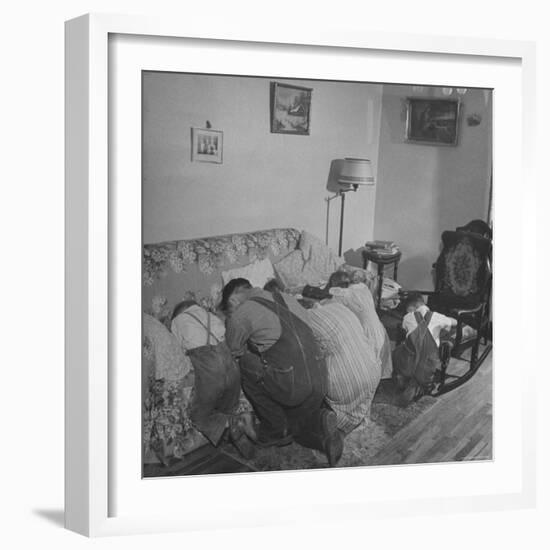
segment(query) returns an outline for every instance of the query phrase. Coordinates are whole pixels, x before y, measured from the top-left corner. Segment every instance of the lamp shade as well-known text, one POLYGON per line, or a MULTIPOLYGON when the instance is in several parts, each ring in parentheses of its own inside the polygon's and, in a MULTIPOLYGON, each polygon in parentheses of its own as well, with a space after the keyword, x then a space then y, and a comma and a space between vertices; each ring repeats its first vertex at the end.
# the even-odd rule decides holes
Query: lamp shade
POLYGON ((370 159, 354 158, 345 158, 341 165, 337 180, 339 184, 356 186, 359 185, 374 185, 374 178, 372 170, 372 165, 370 159))

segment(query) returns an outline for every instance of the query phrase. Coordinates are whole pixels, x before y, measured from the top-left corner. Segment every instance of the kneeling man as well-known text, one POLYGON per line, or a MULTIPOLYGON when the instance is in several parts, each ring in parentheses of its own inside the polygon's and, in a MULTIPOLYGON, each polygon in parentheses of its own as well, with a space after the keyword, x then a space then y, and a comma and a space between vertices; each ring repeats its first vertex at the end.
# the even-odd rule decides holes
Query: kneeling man
POLYGON ((334 466, 341 457, 343 446, 342 436, 337 429, 335 413, 325 406, 324 401, 328 383, 326 365, 307 321, 306 312, 293 297, 276 292, 272 293, 258 288, 253 288, 248 280, 239 278, 231 281, 224 287, 221 307, 227 315, 226 342, 239 363, 243 390, 252 404, 260 421, 258 444, 265 446, 289 444, 293 440, 302 445, 325 452, 330 465, 334 466))

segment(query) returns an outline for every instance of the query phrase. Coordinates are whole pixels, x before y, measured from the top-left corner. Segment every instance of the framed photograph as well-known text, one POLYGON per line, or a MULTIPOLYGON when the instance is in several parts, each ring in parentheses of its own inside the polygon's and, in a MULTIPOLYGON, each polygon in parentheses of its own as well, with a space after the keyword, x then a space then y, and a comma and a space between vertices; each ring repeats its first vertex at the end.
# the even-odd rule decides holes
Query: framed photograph
POLYGON ((191 128, 192 140, 192 161, 222 164, 223 160, 223 131, 199 128, 191 128))
POLYGON ((413 98, 409 97, 407 101, 406 136, 407 141, 427 144, 442 145, 456 145, 458 141, 460 101, 451 99, 413 98))
MULTIPOLYGON (((221 30, 208 22, 112 15, 88 15, 66 22, 66 372, 65 521, 68 529, 90 536, 277 525, 296 522, 311 523, 422 514, 472 512, 534 506, 536 481, 533 409, 537 357, 531 342, 506 347, 506 342, 517 341, 518 324, 506 322, 507 288, 522 286, 524 303, 536 303, 536 291, 523 274, 509 271, 504 247, 519 251, 525 265, 533 255, 532 233, 516 231, 524 212, 535 211, 530 202, 518 209, 517 182, 521 178, 525 201, 535 201, 536 178, 530 177, 534 112, 534 46, 530 43, 477 39, 451 39, 370 32, 350 36, 348 30, 310 29, 268 28, 259 20, 249 31, 221 30), (195 386, 172 321, 189 306, 216 314, 223 271, 228 261, 238 278, 249 277, 257 287, 270 266, 264 260, 286 259, 298 245, 302 231, 323 235, 325 187, 333 158, 372 158, 376 184, 347 194, 346 225, 345 261, 373 236, 375 213, 384 233, 401 224, 403 240, 409 237, 403 223, 415 219, 410 244, 429 241, 436 252, 442 230, 465 223, 452 217, 464 207, 479 209, 483 218, 491 195, 487 178, 464 178, 463 167, 492 175, 497 201, 491 204, 498 233, 493 262, 500 279, 494 290, 496 379, 489 368, 447 395, 455 400, 461 388, 484 392, 482 401, 472 394, 462 407, 451 407, 442 429, 455 436, 458 414, 461 426, 479 425, 483 432, 436 440, 414 431, 415 421, 398 433, 379 425, 374 415, 365 418, 364 439, 345 438, 341 451, 346 460, 330 469, 328 445, 317 451, 279 431, 258 454, 286 456, 288 467, 276 469, 226 452, 211 442, 231 424, 222 421, 214 434, 203 428, 203 445, 191 456, 190 417, 182 412, 181 400, 189 400, 195 386), (413 94, 412 85, 434 86, 434 93, 451 80, 468 89, 462 101, 484 117, 479 125, 465 128, 456 148, 412 148, 403 144, 403 101, 413 94), (285 97, 306 97, 313 88, 320 107, 313 134, 307 139, 272 139, 266 104, 267 87, 276 78, 297 84, 285 97), (238 137, 231 155, 216 170, 180 152, 188 145, 192 120, 221 120, 238 137), (295 468, 299 448, 321 467, 295 468), (366 455, 384 439, 386 455, 366 455), (200 286, 190 295, 181 278, 200 286), (420 238, 416 228, 432 220, 420 238), (492 103, 491 90, 498 94, 499 101, 492 103)), ((399 281, 409 280, 420 260, 406 257, 404 246, 399 281)), ((446 403, 419 399, 418 408, 438 412, 446 403)), ((220 135, 216 144, 197 154, 215 156, 224 149, 220 135)), ((332 417, 320 426, 336 438, 332 417)), ((214 322, 209 327, 220 340, 222 328, 214 322)), ((279 111, 294 109, 285 99, 279 111)))
POLYGON ((308 88, 275 82, 271 82, 271 133, 278 133, 304 135, 309 135, 310 131, 310 120, 312 93, 312 89, 308 88))

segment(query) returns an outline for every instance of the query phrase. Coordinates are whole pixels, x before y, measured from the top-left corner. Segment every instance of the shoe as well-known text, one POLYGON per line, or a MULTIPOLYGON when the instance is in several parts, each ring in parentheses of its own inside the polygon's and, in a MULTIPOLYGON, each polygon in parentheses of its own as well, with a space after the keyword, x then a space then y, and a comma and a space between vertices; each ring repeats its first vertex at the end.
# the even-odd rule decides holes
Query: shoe
POLYGON ((252 459, 255 456, 256 450, 253 444, 250 440, 244 433, 240 435, 237 439, 234 439, 230 431, 230 439, 232 444, 243 457, 248 460, 252 459))
POLYGON ((321 417, 323 435, 324 437, 324 448, 330 468, 336 466, 342 455, 343 451, 343 438, 341 433, 337 428, 337 419, 334 411, 324 410, 321 417))
POLYGON ((250 413, 241 413, 238 418, 239 418, 238 423, 242 430, 246 435, 249 438, 253 441, 256 441, 258 438, 255 427, 254 422, 253 415, 250 413))
POLYGON ((344 443, 343 437, 340 431, 338 429, 325 443, 325 451, 330 468, 331 467, 335 467, 340 460, 343 453, 344 443))
POLYGON ((257 435, 256 431, 253 417, 252 413, 245 412, 236 415, 229 418, 229 429, 233 434, 233 436, 237 438, 243 433, 252 440, 255 441, 257 440, 257 435))
POLYGON ((240 415, 229 418, 229 440, 245 459, 251 459, 255 454, 255 450, 245 430, 243 420, 240 415))

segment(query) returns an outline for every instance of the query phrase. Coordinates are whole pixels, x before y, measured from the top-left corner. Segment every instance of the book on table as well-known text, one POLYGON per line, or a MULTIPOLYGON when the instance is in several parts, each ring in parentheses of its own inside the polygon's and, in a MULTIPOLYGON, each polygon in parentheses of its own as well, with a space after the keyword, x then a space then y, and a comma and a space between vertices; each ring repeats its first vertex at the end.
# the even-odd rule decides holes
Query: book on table
POLYGON ((383 240, 374 240, 372 241, 368 241, 365 245, 367 248, 375 250, 382 249, 391 249, 395 247, 395 243, 393 241, 383 240))
POLYGON ((378 240, 374 241, 368 241, 365 245, 366 250, 371 253, 382 258, 389 257, 393 256, 399 253, 399 247, 392 241, 385 241, 378 240))

